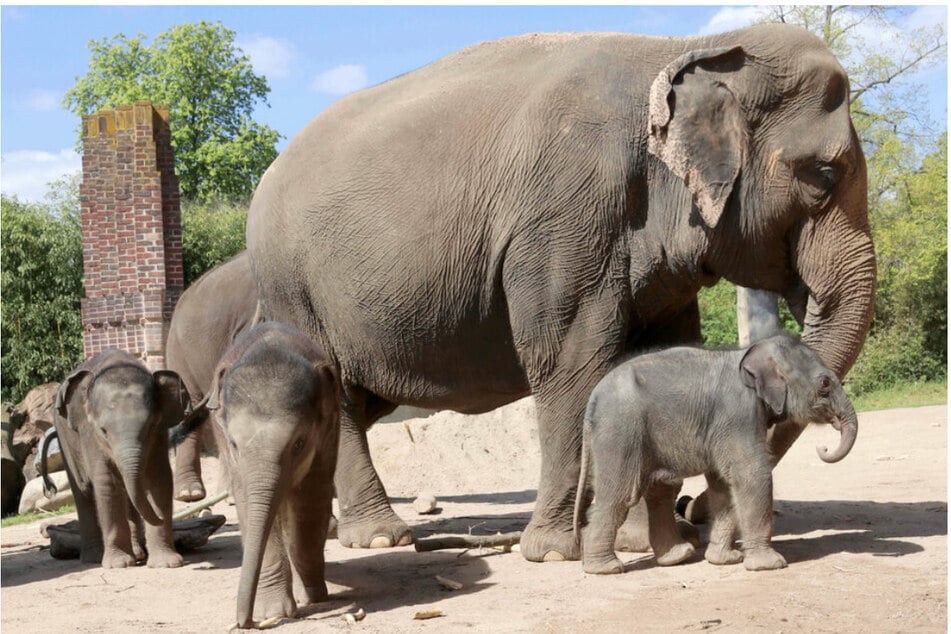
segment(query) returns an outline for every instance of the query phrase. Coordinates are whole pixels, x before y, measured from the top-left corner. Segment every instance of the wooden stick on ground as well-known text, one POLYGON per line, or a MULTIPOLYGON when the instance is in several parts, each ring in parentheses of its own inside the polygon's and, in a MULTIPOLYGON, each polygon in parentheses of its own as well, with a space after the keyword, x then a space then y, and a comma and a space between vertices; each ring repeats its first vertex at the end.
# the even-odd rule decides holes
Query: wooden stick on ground
POLYGON ((521 535, 521 530, 507 533, 500 533, 493 535, 477 536, 473 535, 451 536, 423 539, 415 541, 415 548, 417 552, 427 552, 436 550, 461 548, 465 549, 478 548, 488 548, 504 546, 511 546, 519 543, 521 535))
POLYGON ((230 492, 225 491, 213 497, 205 500, 193 506, 185 508, 177 513, 173 514, 172 520, 181 520, 196 515, 203 510, 210 507, 226 498, 230 492))

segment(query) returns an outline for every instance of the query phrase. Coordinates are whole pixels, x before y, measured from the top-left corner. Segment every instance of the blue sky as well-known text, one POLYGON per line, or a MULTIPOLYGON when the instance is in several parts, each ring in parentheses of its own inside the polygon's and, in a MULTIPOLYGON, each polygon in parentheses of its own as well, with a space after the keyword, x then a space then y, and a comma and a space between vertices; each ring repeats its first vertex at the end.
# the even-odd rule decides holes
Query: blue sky
MULTIPOLYGON (((681 36, 723 31, 744 26, 756 18, 756 7, 690 6, 382 6, 88 6, 3 5, 0 14, 0 190, 24 200, 41 200, 48 182, 81 166, 73 148, 79 118, 61 107, 62 96, 89 67, 88 41, 122 33, 130 37, 142 33, 150 40, 174 25, 202 20, 219 22, 236 32, 237 43, 250 57, 257 73, 266 75, 271 89, 267 106, 259 106, 254 117, 283 134, 278 150, 321 110, 348 92, 383 81, 419 67, 453 51, 484 40, 536 31, 621 31, 654 35, 681 36)), ((947 116, 947 61, 914 79, 926 85, 931 118, 945 129, 947 116)), ((908 26, 947 21, 947 7, 932 6, 915 9, 905 19, 908 26)))

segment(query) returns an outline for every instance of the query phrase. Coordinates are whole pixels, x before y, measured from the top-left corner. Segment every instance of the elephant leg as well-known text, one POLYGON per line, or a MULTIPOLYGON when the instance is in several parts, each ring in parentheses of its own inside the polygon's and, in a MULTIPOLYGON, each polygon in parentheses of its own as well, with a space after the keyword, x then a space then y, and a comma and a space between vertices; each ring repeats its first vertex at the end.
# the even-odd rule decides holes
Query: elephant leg
MULTIPOLYGON (((614 546, 617 532, 627 513, 631 498, 639 498, 641 483, 638 465, 627 457, 636 454, 628 447, 622 448, 618 447, 605 449, 598 439, 593 441, 591 450, 597 457, 593 469, 594 493, 595 497, 588 514, 588 521, 582 532, 582 559, 584 572, 590 574, 617 574, 623 572, 623 565, 616 555, 614 546)), ((614 439, 606 438, 609 443, 614 439)))
POLYGON ((681 534, 674 516, 671 510, 682 483, 678 482, 655 482, 648 488, 644 497, 648 511, 649 525, 649 538, 657 563, 663 566, 675 565, 687 560, 695 553, 695 547, 689 541, 685 540, 681 534))
MULTIPOLYGON (((768 448, 771 464, 775 466, 800 436, 805 427, 790 422, 771 426, 767 435, 768 448)), ((710 501, 708 497, 708 491, 704 491, 685 506, 684 517, 692 523, 705 523, 711 516, 710 501)))
POLYGON ((102 469, 94 478, 94 498, 97 516, 103 537, 102 567, 107 568, 118 568, 134 566, 136 561, 133 549, 129 518, 129 509, 128 496, 122 481, 104 465, 102 469))
POLYGON ((137 562, 142 562, 147 559, 146 542, 144 528, 144 523, 136 510, 129 504, 129 516, 128 520, 129 524, 133 554, 137 562))
MULTIPOLYGON (((610 286, 593 289, 573 310, 570 306, 527 303, 509 304, 514 342, 535 398, 539 439, 541 446, 541 470, 535 509, 520 541, 520 550, 525 559, 536 562, 580 559, 581 550, 573 532, 573 510, 580 472, 583 417, 592 390, 621 352, 625 324, 618 321, 616 290, 610 286), (575 315, 569 324, 540 322, 539 315, 567 314, 575 315)), ((517 289, 505 287, 507 295, 518 297, 517 289)), ((604 282, 611 283, 610 275, 604 282)))
POLYGON ((66 468, 67 476, 77 509, 81 545, 80 552, 80 558, 83 563, 92 563, 99 564, 102 560, 104 547, 102 531, 99 524, 92 486, 81 487, 70 468, 66 468))
MULTIPOLYGON (((693 345, 702 343, 702 338, 698 302, 695 300, 674 317, 652 326, 639 336, 633 350, 650 349, 679 345, 693 345)), ((617 550, 629 552, 646 552, 651 549, 650 545, 647 501, 645 497, 630 509, 626 519, 619 530, 615 546, 617 550)), ((682 538, 699 547, 699 533, 692 523, 692 518, 684 514, 683 518, 675 516, 676 524, 682 538)))
POLYGON ((324 574, 325 563, 324 549, 332 519, 333 477, 336 455, 320 455, 319 451, 313 465, 302 483, 291 491, 288 499, 287 546, 290 559, 300 579, 309 603, 325 600, 328 595, 324 574))
POLYGON ((205 497, 206 493, 201 476, 201 466, 202 430, 196 430, 187 436, 181 444, 175 448, 175 482, 174 487, 175 499, 188 502, 201 500, 205 497))
POLYGON ((713 474, 707 474, 706 478, 708 483, 707 498, 711 510, 710 514, 712 521, 708 544, 704 556, 707 561, 716 565, 729 565, 740 563, 743 559, 743 554, 735 546, 736 526, 729 489, 719 477, 713 474))
POLYGON ((145 524, 146 543, 148 548, 148 556, 147 565, 151 568, 171 568, 183 566, 183 557, 174 549, 172 523, 172 475, 163 450, 153 452, 149 473, 149 496, 153 499, 161 520, 160 525, 145 524))
POLYGON ((763 462, 750 470, 731 470, 733 474, 729 482, 734 509, 743 543, 744 567, 748 570, 766 570, 783 568, 787 565, 785 559, 771 547, 773 523, 773 509, 771 464, 764 458, 763 462))
POLYGON ((337 528, 339 542, 345 547, 358 548, 385 548, 411 544, 413 535, 406 523, 398 517, 391 507, 384 487, 371 461, 366 434, 368 424, 366 418, 366 405, 367 393, 361 388, 348 386, 342 399, 340 413, 340 429, 337 466, 334 479, 340 511, 337 528))

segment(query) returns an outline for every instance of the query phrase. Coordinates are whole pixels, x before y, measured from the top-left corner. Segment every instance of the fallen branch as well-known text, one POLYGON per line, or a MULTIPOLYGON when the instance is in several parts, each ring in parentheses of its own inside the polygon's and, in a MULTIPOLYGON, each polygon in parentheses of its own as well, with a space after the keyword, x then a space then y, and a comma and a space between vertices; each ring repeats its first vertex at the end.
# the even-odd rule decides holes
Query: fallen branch
POLYGON ((227 498, 230 492, 226 491, 211 498, 205 500, 191 507, 186 508, 173 515, 172 520, 178 520, 185 519, 198 514, 203 510, 210 507, 219 502, 227 498))
POLYGON ((441 537, 417 540, 414 545, 417 552, 426 552, 444 549, 450 549, 461 548, 465 549, 480 548, 488 548, 504 546, 511 546, 519 543, 522 531, 508 532, 491 535, 480 536, 470 535, 441 537))

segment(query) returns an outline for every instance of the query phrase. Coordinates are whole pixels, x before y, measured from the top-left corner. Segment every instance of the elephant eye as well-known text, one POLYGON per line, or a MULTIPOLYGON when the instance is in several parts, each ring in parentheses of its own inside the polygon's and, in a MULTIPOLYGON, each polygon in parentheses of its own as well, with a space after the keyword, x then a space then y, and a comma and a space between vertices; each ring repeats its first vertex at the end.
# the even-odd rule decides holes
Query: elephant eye
POLYGON ((832 385, 832 380, 827 376, 822 376, 819 381, 819 394, 822 396, 828 396, 830 393, 832 385))
POLYGON ((815 173, 817 178, 822 184, 826 190, 830 190, 837 184, 837 174, 835 168, 828 163, 818 162, 815 166, 815 173))
POLYGON ((100 427, 100 432, 105 436, 107 435, 107 431, 105 427, 100 427))
POLYGON ((303 448, 304 444, 304 440, 303 438, 299 438, 294 442, 293 447, 294 452, 298 452, 303 448))

